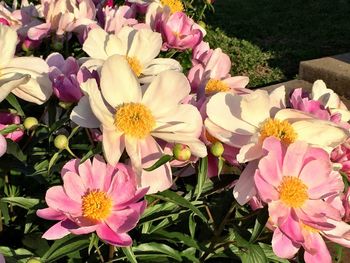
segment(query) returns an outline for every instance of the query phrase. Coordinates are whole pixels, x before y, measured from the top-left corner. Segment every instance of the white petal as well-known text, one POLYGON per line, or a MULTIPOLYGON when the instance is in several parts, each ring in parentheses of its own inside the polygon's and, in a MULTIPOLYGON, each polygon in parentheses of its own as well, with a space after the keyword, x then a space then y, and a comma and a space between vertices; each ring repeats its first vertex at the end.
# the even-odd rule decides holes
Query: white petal
POLYGON ((240 105, 241 107, 241 118, 257 127, 268 118, 270 117, 270 100, 269 96, 267 92, 263 90, 257 90, 249 94, 242 96, 243 97, 240 105))
POLYGON ((103 65, 101 72, 101 90, 103 95, 106 100, 111 106, 116 107, 122 103, 133 102, 140 102, 142 94, 141 93, 141 89, 138 81, 136 77, 130 67, 127 61, 124 57, 118 55, 114 55, 109 57, 103 65))
MULTIPOLYGON (((17 74, 11 79, 2 84, 0 84, 0 102, 4 100, 9 94, 9 93, 20 85, 27 83, 30 79, 30 77, 29 75, 25 75, 17 74)), ((0 81, 1 83, 1 79, 0 81)))
POLYGON ((334 148, 346 140, 349 136, 349 132, 337 126, 330 122, 320 120, 310 119, 306 120, 298 121, 292 124, 292 128, 293 127, 297 134, 297 139, 305 141, 311 144, 317 145, 323 147, 330 147, 334 148))
POLYGON ((320 101, 325 107, 334 108, 338 108, 340 101, 339 96, 332 90, 327 88, 326 84, 322 80, 318 80, 314 82, 312 89, 312 99, 320 101))
POLYGON ((104 100, 95 80, 96 79, 88 79, 87 81, 82 84, 83 90, 85 90, 89 99, 90 106, 93 112, 96 117, 104 126, 109 128, 110 129, 115 129, 114 124, 114 117, 112 111, 104 100))
POLYGON ((108 41, 108 33, 103 30, 104 29, 98 28, 94 28, 96 29, 92 29, 89 33, 88 36, 83 45, 83 49, 91 58, 100 59, 104 60, 107 59, 108 55, 106 51, 106 45, 108 41))
POLYGON ((251 135, 257 132, 257 128, 249 122, 242 120, 241 115, 241 111, 240 107, 242 99, 242 96, 232 94, 228 93, 221 92, 212 96, 209 101, 207 105, 207 114, 210 120, 217 125, 231 132, 244 135, 251 135))
POLYGON ((70 119, 75 123, 82 127, 89 128, 97 128, 100 126, 100 122, 95 116, 90 106, 89 100, 88 96, 83 96, 79 101, 77 106, 74 107, 72 112, 70 116, 70 119))
POLYGON ((142 71, 142 75, 140 79, 141 84, 142 83, 147 83, 151 82, 154 77, 164 71, 170 70, 175 71, 182 71, 182 68, 179 62, 173 59, 167 58, 157 58, 150 61, 145 67, 142 71))
POLYGON ((190 86, 188 81, 184 74, 178 72, 172 71, 166 71, 157 76, 156 76, 146 90, 144 94, 141 102, 148 106, 153 113, 158 117, 164 116, 174 109, 179 103, 183 99, 190 93, 190 86))
POLYGON ((13 57, 14 56, 17 43, 17 39, 18 39, 16 31, 9 27, 2 24, 0 24, 0 69, 7 65, 13 57))
POLYGON ((127 55, 131 57, 136 57, 140 62, 143 65, 147 64, 159 54, 162 44, 162 39, 160 33, 155 32, 150 29, 144 28, 146 29, 141 29, 137 31, 131 43, 131 45, 127 55))
POLYGON ((104 155, 108 163, 114 166, 115 165, 119 162, 120 157, 122 154, 124 150, 125 146, 125 141, 124 136, 123 134, 116 131, 117 130, 112 130, 103 126, 102 125, 102 130, 103 140, 102 138, 103 145, 103 149, 104 155))

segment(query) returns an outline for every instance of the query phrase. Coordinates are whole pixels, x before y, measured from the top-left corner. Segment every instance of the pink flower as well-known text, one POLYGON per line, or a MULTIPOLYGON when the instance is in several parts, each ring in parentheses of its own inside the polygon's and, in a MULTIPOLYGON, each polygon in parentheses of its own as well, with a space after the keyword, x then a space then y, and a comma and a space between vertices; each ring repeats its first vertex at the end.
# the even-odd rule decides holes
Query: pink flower
POLYGON ((254 176, 255 183, 257 191, 261 199, 268 204, 270 217, 278 226, 281 230, 289 233, 291 239, 298 241, 302 239, 300 233, 301 230, 297 223, 302 222, 310 226, 317 226, 318 228, 327 230, 332 227, 327 223, 327 219, 341 220, 341 216, 340 212, 328 203, 324 201, 325 198, 339 193, 343 191, 344 185, 341 177, 339 173, 332 170, 332 166, 327 152, 320 148, 311 147, 307 143, 300 141, 290 144, 288 148, 276 138, 271 137, 264 140, 263 148, 266 152, 266 156, 261 159, 254 176))
POLYGON ((106 6, 102 11, 103 21, 101 21, 103 26, 104 30, 109 33, 113 33, 117 34, 124 26, 133 26, 139 23, 138 22, 135 18, 136 16, 136 11, 134 7, 125 6, 113 7, 106 6))
POLYGON ((51 53, 46 60, 50 68, 49 77, 53 85, 53 91, 57 98, 64 102, 78 102, 83 95, 81 90, 77 79, 77 75, 79 70, 79 65, 74 57, 69 57, 65 60, 61 54, 57 53, 51 53))
POLYGON ((117 246, 130 246, 132 243, 132 238, 126 233, 135 227, 146 206, 146 201, 138 201, 144 196, 148 189, 147 188, 136 190, 134 174, 130 167, 120 164, 114 167, 106 164, 100 156, 94 158, 92 163, 88 160, 81 164, 79 159, 75 159, 68 162, 62 169, 61 174, 63 181, 63 186, 54 186, 49 189, 46 194, 46 203, 50 207, 36 211, 38 216, 49 220, 60 220, 43 234, 43 238, 48 239, 59 239, 71 233, 78 235, 90 233, 96 231, 97 235, 103 240, 108 243, 117 246))
POLYGON ((341 165, 340 171, 344 172, 348 177, 350 180, 350 142, 348 139, 346 142, 340 145, 334 149, 331 153, 331 161, 335 163, 337 163, 341 165))
POLYGON ((197 92, 201 95, 212 95, 218 92, 230 92, 238 94, 244 94, 252 92, 245 88, 249 81, 249 78, 244 76, 237 76, 231 77, 230 73, 231 65, 231 61, 228 55, 222 52, 220 48, 213 50, 206 50, 207 47, 203 42, 199 46, 202 48, 195 48, 194 52, 194 56, 192 60, 193 66, 189 71, 188 76, 193 92, 197 92))
POLYGON ((6 153, 7 149, 7 144, 6 140, 4 136, 0 134, 0 157, 2 156, 6 153))
MULTIPOLYGON (((20 124, 21 122, 21 120, 19 116, 15 114, 8 112, 0 112, 0 130, 4 129, 5 128, 9 125, 14 124, 20 124)), ((22 138, 24 134, 23 130, 19 129, 16 130, 6 135, 5 134, 5 138, 11 139, 13 141, 17 142, 22 139, 22 138)))
POLYGON ((342 197, 342 201, 344 208, 344 216, 343 220, 346 222, 350 222, 350 188, 348 188, 348 189, 342 197))
POLYGON ((173 48, 173 49, 184 50, 188 49, 193 48, 201 42, 203 38, 203 33, 199 25, 195 24, 196 23, 183 12, 178 12, 171 15, 166 19, 162 21, 161 27, 161 31, 164 41, 163 46, 163 50, 167 50, 173 48))

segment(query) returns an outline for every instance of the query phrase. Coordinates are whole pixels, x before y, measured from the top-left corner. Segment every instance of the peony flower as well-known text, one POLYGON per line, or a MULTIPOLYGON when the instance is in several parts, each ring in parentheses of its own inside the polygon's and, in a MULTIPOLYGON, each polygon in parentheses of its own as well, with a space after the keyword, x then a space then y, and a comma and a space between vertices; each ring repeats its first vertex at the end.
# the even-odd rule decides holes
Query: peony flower
POLYGON ((50 68, 49 77, 53 85, 53 91, 55 95, 60 101, 67 102, 78 102, 83 95, 79 83, 77 79, 77 75, 79 70, 79 65, 74 57, 69 57, 65 60, 61 54, 57 53, 52 53, 47 57, 46 61, 50 68))
POLYGON ((52 93, 51 83, 47 75, 48 70, 48 66, 42 58, 32 57, 14 57, 17 41, 17 35, 15 31, 9 27, 0 24, 0 55, 1 59, 0 64, 0 101, 4 100, 10 92, 24 100, 38 104, 41 104, 48 100, 52 93))
POLYGON ((332 242, 337 243, 348 248, 350 247, 350 237, 349 233, 350 229, 350 225, 349 225, 342 221, 338 221, 329 219, 328 223, 334 226, 331 230, 320 230, 301 223, 300 226, 302 238, 302 242, 297 242, 289 237, 289 233, 285 233, 278 228, 275 229, 273 234, 272 245, 274 253, 281 258, 293 258, 300 248, 303 247, 305 251, 304 254, 304 259, 306 263, 318 263, 316 262, 332 263, 332 259, 325 242, 322 237, 323 236, 330 240, 332 242))
POLYGON ((182 67, 176 60, 167 58, 156 58, 160 52, 162 42, 160 34, 148 29, 143 29, 137 30, 130 27, 123 27, 121 31, 116 35, 110 35, 101 29, 95 29, 91 30, 83 46, 83 50, 92 58, 82 65, 92 69, 100 68, 105 60, 109 57, 116 54, 121 55, 126 57, 129 64, 136 76, 139 77, 142 83, 148 83, 152 80, 154 76, 166 70, 182 71, 182 67))
POLYGON ((350 180, 350 147, 349 140, 348 140, 342 144, 338 146, 332 151, 330 156, 333 163, 340 164, 341 167, 340 170, 341 171, 347 175, 350 180))
POLYGON ((109 33, 113 33, 115 34, 119 33, 121 29, 125 26, 133 26, 139 23, 138 22, 135 18, 136 17, 136 13, 135 8, 127 6, 111 7, 107 6, 103 8, 102 12, 103 18, 103 22, 102 24, 105 31, 109 33))
MULTIPOLYGON (((304 141, 324 148, 330 150, 345 141, 348 136, 348 131, 329 121, 315 119, 312 115, 291 109, 281 109, 285 106, 284 97, 285 95, 284 86, 273 91, 270 95, 265 90, 257 90, 249 94, 241 96, 229 93, 219 93, 212 96, 207 105, 207 113, 208 117, 205 121, 205 126, 209 133, 225 144, 240 148, 239 154, 237 156, 237 161, 243 163, 256 160, 263 156, 263 150, 262 146, 265 139, 271 136, 280 140, 285 144, 290 144, 296 141, 304 141)), ((234 196, 240 204, 245 204, 256 193, 252 175, 254 174, 257 162, 250 162, 246 168, 242 173, 234 189, 234 196)))
POLYGON ((162 20, 160 32, 161 32, 164 41, 162 49, 163 50, 173 49, 184 50, 193 48, 201 42, 205 33, 205 31, 183 12, 177 12, 162 20))
POLYGON ((249 78, 244 76, 237 76, 231 77, 230 72, 231 67, 231 63, 230 59, 228 55, 222 52, 221 48, 218 48, 214 50, 209 50, 205 52, 196 50, 196 58, 192 60, 194 60, 195 64, 190 70, 188 74, 188 78, 190 82, 193 92, 197 92, 201 95, 212 95, 218 92, 230 92, 240 94, 250 93, 250 90, 245 88, 249 82, 249 78), (200 59, 203 59, 203 62, 198 63, 200 59))
POLYGON ((7 149, 7 143, 5 138, 1 133, 0 135, 0 157, 4 155, 6 153, 7 149))
POLYGON ((163 151, 155 139, 156 138, 172 143, 180 143, 189 146, 193 154, 199 157, 206 156, 206 148, 198 138, 202 128, 202 120, 198 111, 194 106, 180 103, 191 92, 187 79, 183 74, 173 71, 166 71, 155 77, 148 87, 141 88, 137 79, 124 56, 114 55, 106 60, 101 70, 101 92, 98 88, 95 80, 88 80, 82 87, 87 94, 87 98, 83 98, 72 112, 71 119, 80 126, 91 128, 101 127, 103 138, 103 151, 108 162, 114 166, 119 160, 125 148, 129 156, 132 164, 138 175, 138 185, 142 187, 150 186, 149 193, 165 190, 171 186, 172 182, 170 167, 168 163, 151 172, 142 171, 142 169, 150 166, 163 155, 163 151))
POLYGON ((43 15, 46 22, 32 27, 28 31, 28 37, 33 40, 39 40, 47 36, 50 32, 54 32, 59 36, 63 36, 67 32, 75 32, 82 35, 89 25, 90 26, 96 23, 94 20, 96 15, 96 11, 94 3, 90 0, 41 0, 41 5, 43 9, 43 15))
POLYGON ((45 198, 48 208, 38 210, 37 215, 42 218, 49 220, 60 220, 43 234, 43 238, 50 240, 55 239, 59 239, 71 233, 78 235, 96 232, 101 239, 110 244, 117 246, 130 246, 132 243, 132 238, 126 233, 135 227, 146 206, 146 201, 139 201, 146 193, 148 189, 141 189, 137 190, 134 183, 134 175, 130 167, 120 164, 113 167, 105 163, 100 156, 96 156, 92 163, 88 160, 81 164, 79 159, 75 159, 68 162, 63 168, 61 174, 63 181, 63 186, 54 186, 48 189, 45 198))
MULTIPOLYGON (((20 124, 21 122, 21 120, 19 116, 15 114, 8 112, 0 112, 0 130, 1 130, 5 128, 9 125, 14 124, 20 124)), ((11 139, 13 141, 17 142, 22 139, 23 135, 24 135, 24 131, 20 129, 18 129, 14 131, 5 135, 5 138, 11 139)))
POLYGON ((147 9, 147 13, 150 8, 149 6, 153 6, 162 8, 162 9, 166 8, 167 9, 172 13, 180 12, 184 11, 184 6, 181 0, 128 0, 125 2, 132 4, 134 4, 139 8, 140 12, 145 12, 147 9))
POLYGON ((258 168, 255 172, 254 179, 257 191, 261 200, 268 204, 270 219, 284 232, 288 232, 290 236, 293 240, 301 240, 299 223, 301 222, 309 226, 325 230, 333 229, 327 222, 328 218, 341 221, 341 213, 329 203, 323 199, 334 195, 338 195, 344 190, 344 185, 341 177, 339 173, 332 170, 332 166, 327 152, 320 148, 311 147, 305 142, 300 141, 290 144, 288 147, 275 138, 271 137, 265 140, 263 145, 266 155, 259 161, 258 168))

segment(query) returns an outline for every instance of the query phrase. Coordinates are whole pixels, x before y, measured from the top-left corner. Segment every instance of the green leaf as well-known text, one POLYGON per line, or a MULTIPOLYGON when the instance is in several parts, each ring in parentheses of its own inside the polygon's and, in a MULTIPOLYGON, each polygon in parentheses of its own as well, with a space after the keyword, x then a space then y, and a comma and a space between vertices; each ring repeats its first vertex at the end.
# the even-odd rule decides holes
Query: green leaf
POLYGON ((22 116, 26 116, 25 115, 16 97, 11 93, 6 97, 6 99, 11 106, 16 110, 18 115, 22 116))
POLYGON ((33 257, 33 253, 28 250, 23 248, 13 249, 8 247, 2 246, 0 246, 0 253, 4 255, 7 263, 14 263, 23 262, 22 259, 25 259, 24 263, 25 262, 27 262, 27 259, 33 257))
POLYGON ((268 220, 269 215, 267 207, 264 207, 260 212, 257 217, 255 223, 252 233, 252 234, 249 241, 250 243, 254 243, 256 240, 260 235, 264 229, 266 224, 268 220))
POLYGON ((144 170, 149 172, 154 170, 158 168, 168 162, 172 161, 174 159, 172 155, 163 155, 160 159, 155 162, 151 167, 145 168, 144 169, 144 170))
POLYGON ((259 243, 259 245, 262 249, 264 252, 266 256, 269 260, 269 262, 280 263, 289 263, 289 260, 280 258, 274 254, 273 250, 272 249, 271 245, 266 244, 262 243, 259 243))
POLYGON ((127 258, 129 262, 133 263, 137 263, 137 260, 131 248, 132 247, 122 247, 122 250, 123 252, 127 258))
POLYGON ((258 263, 256 262, 263 263, 268 263, 267 257, 266 256, 262 248, 258 245, 250 245, 250 246, 240 249, 244 251, 243 252, 240 256, 242 261, 242 263, 258 263))
POLYGON ((80 164, 84 163, 84 162, 92 157, 97 154, 100 154, 102 151, 102 143, 98 143, 97 146, 87 152, 80 161, 80 164))
POLYGON ((65 237, 54 242, 54 243, 41 259, 46 263, 50 262, 54 262, 63 257, 71 253, 88 247, 89 245, 89 239, 85 236, 76 236, 70 235, 65 237))
POLYGON ((168 256, 169 257, 174 259, 180 262, 182 261, 182 257, 180 256, 180 252, 174 249, 167 245, 163 244, 155 243, 156 242, 153 242, 149 243, 145 243, 138 246, 134 248, 134 252, 139 252, 137 251, 146 252, 160 252, 168 256))
POLYGON ((98 245, 99 238, 95 233, 91 233, 93 234, 90 237, 90 241, 88 249, 88 254, 90 255, 92 248, 95 247, 95 248, 99 246, 98 245))
POLYGON ((16 124, 13 124, 9 125, 0 131, 0 134, 5 135, 6 135, 17 130, 21 128, 23 126, 16 124))
POLYGON ((60 156, 61 150, 60 150, 54 154, 51 158, 49 162, 48 168, 48 172, 50 172, 51 169, 54 164, 56 163, 60 156))
POLYGON ((196 237, 195 236, 196 227, 196 223, 194 218, 194 214, 192 213, 189 217, 189 231, 192 238, 196 237))
POLYGON ((197 215, 205 222, 207 222, 207 220, 206 218, 201 211, 190 202, 181 196, 174 192, 169 190, 166 190, 161 193, 153 195, 151 195, 155 197, 165 201, 174 203, 180 206, 185 207, 189 209, 197 215))
POLYGON ((20 161, 23 162, 25 161, 27 157, 24 154, 20 148, 18 144, 9 139, 6 139, 7 143, 7 154, 13 155, 16 158, 20 161))
MULTIPOLYGON (((1 213, 4 218, 4 224, 7 225, 8 225, 8 224, 10 220, 10 218, 8 208, 8 204, 7 204, 1 200, 0 201, 0 205, 1 213)), ((0 219, 1 221, 1 217, 0 215, 0 219)))
POLYGON ((195 240, 189 236, 179 232, 175 232, 175 231, 170 232, 163 230, 158 230, 155 234, 162 236, 167 239, 176 240, 181 241, 179 242, 183 243, 189 247, 194 247, 192 248, 200 249, 199 245, 196 240, 195 240))
POLYGON ((197 179, 197 184, 195 190, 196 199, 197 201, 203 191, 203 187, 208 177, 207 175, 208 163, 208 157, 204 157, 206 158, 202 158, 199 162, 199 169, 197 179))
POLYGON ((5 197, 1 199, 1 203, 2 202, 8 203, 14 206, 18 206, 28 210, 32 208, 39 203, 40 200, 39 199, 20 197, 5 197))
POLYGON ((195 252, 196 254, 196 249, 194 248, 189 248, 185 250, 184 249, 181 253, 181 257, 182 256, 190 260, 190 262, 197 263, 198 263, 201 261, 196 257, 195 252))

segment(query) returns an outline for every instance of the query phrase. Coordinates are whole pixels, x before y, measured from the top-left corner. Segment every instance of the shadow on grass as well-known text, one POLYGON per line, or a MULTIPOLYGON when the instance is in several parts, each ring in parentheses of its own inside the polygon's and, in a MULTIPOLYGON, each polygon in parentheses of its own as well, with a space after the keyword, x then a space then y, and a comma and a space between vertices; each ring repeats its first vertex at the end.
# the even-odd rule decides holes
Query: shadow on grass
POLYGON ((269 62, 269 66, 279 68, 287 79, 294 78, 298 71, 298 65, 300 61, 348 52, 350 52, 350 1, 346 0, 294 0, 290 1, 280 0, 217 0, 214 4, 216 13, 207 16, 208 22, 213 28, 218 27, 222 30, 230 37, 235 37, 239 39, 244 39, 259 47, 264 51, 272 52, 274 56, 269 62))

